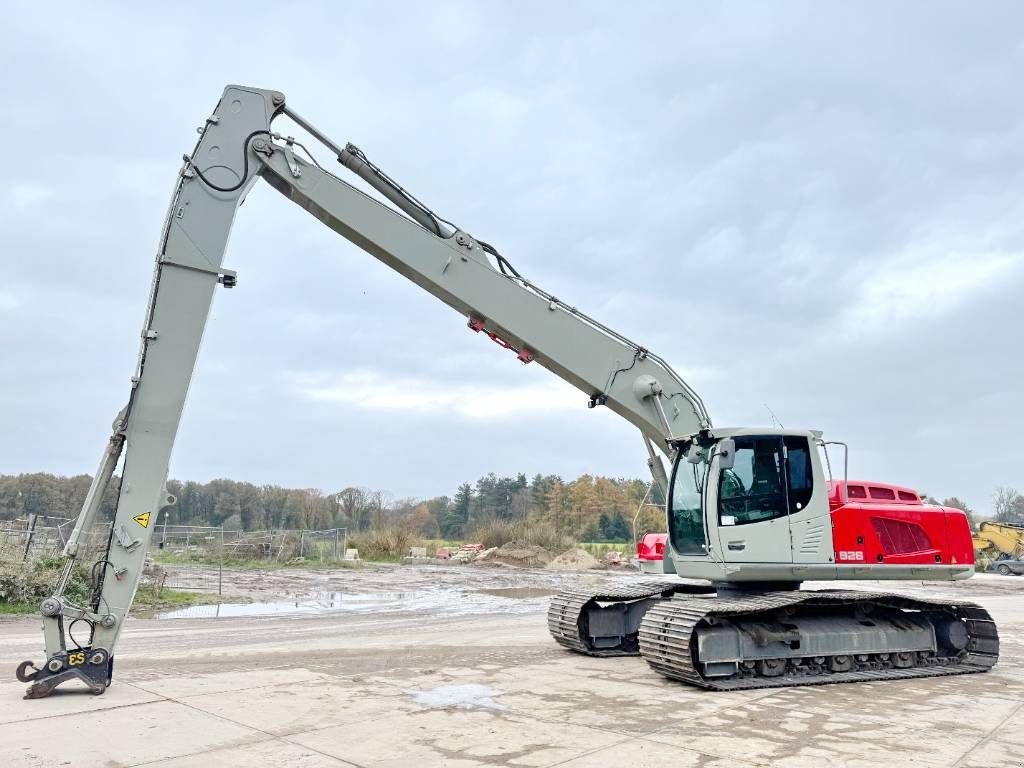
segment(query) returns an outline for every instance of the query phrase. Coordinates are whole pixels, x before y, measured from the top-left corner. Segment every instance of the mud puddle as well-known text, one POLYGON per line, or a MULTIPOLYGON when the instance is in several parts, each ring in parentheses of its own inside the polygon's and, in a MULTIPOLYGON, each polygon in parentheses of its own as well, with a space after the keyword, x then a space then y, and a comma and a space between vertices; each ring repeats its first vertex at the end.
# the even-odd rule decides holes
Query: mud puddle
POLYGON ((515 599, 526 599, 548 597, 554 596, 557 592, 553 590, 540 587, 509 587, 507 588, 496 588, 482 589, 478 590, 479 593, 492 596, 515 599))
POLYGON ((305 597, 282 600, 233 603, 229 602, 191 606, 158 613, 156 617, 162 619, 193 618, 242 617, 299 614, 320 614, 334 612, 382 612, 403 608, 421 607, 428 602, 421 593, 413 591, 395 592, 352 593, 338 592, 315 593, 305 597))
POLYGON ((557 593, 548 587, 500 587, 470 590, 453 587, 440 587, 401 591, 346 592, 339 591, 318 592, 286 599, 260 600, 245 603, 227 602, 191 606, 155 613, 157 619, 231 618, 276 615, 307 615, 417 613, 435 612, 451 615, 506 613, 527 613, 546 610, 547 598, 557 593))

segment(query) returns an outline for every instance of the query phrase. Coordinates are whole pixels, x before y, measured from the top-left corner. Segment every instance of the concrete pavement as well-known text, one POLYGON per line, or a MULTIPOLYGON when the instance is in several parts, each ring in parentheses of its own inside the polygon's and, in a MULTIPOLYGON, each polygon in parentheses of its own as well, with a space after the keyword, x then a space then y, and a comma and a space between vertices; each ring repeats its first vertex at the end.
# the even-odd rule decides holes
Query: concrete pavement
MULTIPOLYGON (((449 619, 445 615, 321 616, 133 621, 124 633, 113 686, 101 697, 69 691, 46 700, 22 701, 23 684, 0 683, 0 757, 9 766, 135 767, 262 766, 316 768, 334 766, 560 766, 565 768, 653 766, 735 768, 742 766, 918 766, 971 768, 1024 765, 1024 580, 972 584, 970 598, 985 603, 1002 627, 1003 658, 988 674, 893 682, 708 694, 660 678, 639 658, 591 659, 571 655, 550 643, 541 611, 449 619)), ((11 670, 22 659, 37 656, 41 642, 35 620, 21 619, 0 624, 0 669, 11 670)))

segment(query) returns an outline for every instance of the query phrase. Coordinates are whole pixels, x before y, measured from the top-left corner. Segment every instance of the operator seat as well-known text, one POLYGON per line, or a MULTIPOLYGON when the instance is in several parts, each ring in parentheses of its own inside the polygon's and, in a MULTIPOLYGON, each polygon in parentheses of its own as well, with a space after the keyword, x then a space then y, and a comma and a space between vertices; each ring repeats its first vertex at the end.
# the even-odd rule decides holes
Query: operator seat
POLYGON ((771 446, 765 449, 759 447, 753 458, 752 477, 751 487, 748 492, 752 495, 764 495, 781 494, 782 491, 775 451, 771 446))
POLYGON ((748 513, 751 519, 765 519, 777 516, 785 504, 776 457, 776 450, 773 445, 761 443, 756 446, 753 461, 751 486, 749 490, 748 513))

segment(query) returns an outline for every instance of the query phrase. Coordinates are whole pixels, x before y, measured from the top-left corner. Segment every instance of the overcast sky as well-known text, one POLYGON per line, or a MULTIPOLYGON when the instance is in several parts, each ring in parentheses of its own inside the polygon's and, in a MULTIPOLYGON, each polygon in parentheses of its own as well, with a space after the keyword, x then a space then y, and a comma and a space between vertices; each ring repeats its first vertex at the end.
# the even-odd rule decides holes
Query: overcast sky
MULTIPOLYGON (((851 476, 902 483, 938 496, 956 495, 985 511, 997 485, 1024 487, 1024 296, 1024 108, 1021 101, 1024 10, 1016 3, 490 3, 424 3, 226 4, 7 4, 0 36, 6 152, 0 178, 0 472, 93 472, 114 415, 127 398, 160 227, 180 163, 226 82, 273 88, 337 142, 351 141, 431 207, 502 250, 525 276, 667 358, 703 396, 717 426, 771 424, 770 407, 785 426, 817 428, 851 445, 851 476)), ((646 476, 645 453, 636 430, 536 365, 527 366, 465 327, 464 319, 260 184, 240 211, 224 263, 240 273, 236 290, 218 291, 171 466, 172 477, 202 480, 222 477, 337 490, 350 484, 383 488, 400 497, 445 494, 486 472, 646 476)))

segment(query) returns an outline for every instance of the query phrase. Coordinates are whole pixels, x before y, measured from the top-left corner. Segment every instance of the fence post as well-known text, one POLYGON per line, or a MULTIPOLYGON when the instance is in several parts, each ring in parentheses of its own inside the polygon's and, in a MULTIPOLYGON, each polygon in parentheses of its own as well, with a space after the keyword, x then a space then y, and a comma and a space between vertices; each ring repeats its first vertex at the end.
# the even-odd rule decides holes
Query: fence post
POLYGON ((218 564, 218 596, 222 596, 223 571, 224 551, 224 530, 222 525, 220 528, 220 542, 218 564))
POLYGON ((30 551, 35 529, 37 517, 36 513, 30 513, 28 519, 26 533, 26 540, 23 558, 23 562, 27 560, 30 551))

